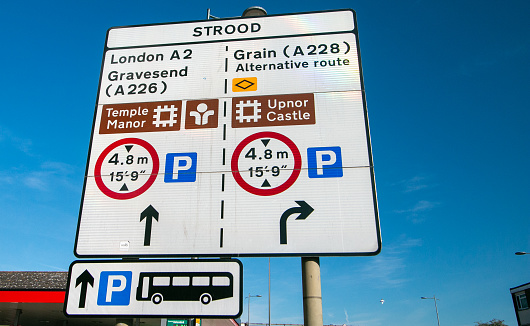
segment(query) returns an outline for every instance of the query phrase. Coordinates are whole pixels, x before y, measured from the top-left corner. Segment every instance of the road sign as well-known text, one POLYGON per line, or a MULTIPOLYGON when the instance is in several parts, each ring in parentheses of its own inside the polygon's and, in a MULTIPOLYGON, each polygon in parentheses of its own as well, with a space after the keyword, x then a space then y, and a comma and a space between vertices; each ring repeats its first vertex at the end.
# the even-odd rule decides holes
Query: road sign
POLYGON ((243 256, 274 255, 278 256, 371 255, 380 251, 380 235, 371 149, 359 53, 357 23, 352 10, 322 12, 112 28, 108 31, 75 247, 77 257, 170 256, 243 256))
POLYGON ((196 319, 161 319, 161 326, 201 326, 202 322, 202 320, 198 318, 194 318, 196 319), (194 323, 192 322, 195 321, 194 323))
POLYGON ((148 261, 74 261, 70 267, 64 313, 69 316, 145 316, 158 317, 163 316, 196 317, 224 317, 237 318, 242 312, 242 265, 239 260, 152 260, 148 261))

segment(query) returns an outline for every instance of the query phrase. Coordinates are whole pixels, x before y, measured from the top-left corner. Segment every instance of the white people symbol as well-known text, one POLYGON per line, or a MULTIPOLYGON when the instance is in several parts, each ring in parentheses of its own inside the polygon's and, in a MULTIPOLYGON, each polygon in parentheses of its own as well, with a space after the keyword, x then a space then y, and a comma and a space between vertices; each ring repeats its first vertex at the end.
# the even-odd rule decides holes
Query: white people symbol
POLYGON ((215 114, 215 110, 208 110, 208 105, 205 103, 200 103, 197 107, 197 111, 190 111, 190 116, 196 117, 195 118, 195 124, 198 125, 206 125, 208 122, 208 117, 215 114))

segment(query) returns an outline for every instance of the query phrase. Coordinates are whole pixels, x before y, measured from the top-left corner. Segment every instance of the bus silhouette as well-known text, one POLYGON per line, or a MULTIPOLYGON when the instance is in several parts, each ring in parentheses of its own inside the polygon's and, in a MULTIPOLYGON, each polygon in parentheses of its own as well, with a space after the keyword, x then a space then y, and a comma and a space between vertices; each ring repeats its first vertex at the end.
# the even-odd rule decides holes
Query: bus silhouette
POLYGON ((136 299, 139 301, 151 301, 155 304, 159 304, 163 301, 199 301, 205 305, 209 304, 212 300, 218 300, 233 297, 233 275, 228 272, 144 272, 139 274, 139 283, 137 288, 136 299))

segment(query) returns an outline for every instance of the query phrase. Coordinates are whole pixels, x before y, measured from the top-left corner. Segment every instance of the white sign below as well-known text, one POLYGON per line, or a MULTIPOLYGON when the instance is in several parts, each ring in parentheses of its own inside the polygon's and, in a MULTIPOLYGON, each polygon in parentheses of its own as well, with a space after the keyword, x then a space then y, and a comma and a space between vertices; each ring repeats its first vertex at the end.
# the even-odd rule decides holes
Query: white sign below
POLYGON ((76 261, 70 266, 64 312, 68 316, 148 316, 153 317, 168 316, 183 317, 236 318, 242 313, 242 265, 239 260, 202 260, 158 261, 76 261))

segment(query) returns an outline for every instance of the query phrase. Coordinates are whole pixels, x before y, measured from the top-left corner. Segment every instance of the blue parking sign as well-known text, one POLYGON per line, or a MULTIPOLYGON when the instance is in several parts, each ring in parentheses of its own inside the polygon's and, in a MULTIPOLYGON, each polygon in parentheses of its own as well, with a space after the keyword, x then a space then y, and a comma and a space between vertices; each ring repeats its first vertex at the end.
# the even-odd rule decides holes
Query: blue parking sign
POLYGON ((97 304, 100 305, 125 306, 129 305, 131 293, 132 273, 131 271, 103 271, 100 275, 100 281, 98 293, 97 304))
POLYGON ((190 153, 168 153, 166 156, 166 164, 165 169, 164 182, 168 183, 179 182, 196 182, 197 158, 197 153, 192 152, 190 153))
POLYGON ((307 149, 308 165, 308 174, 309 178, 330 178, 343 177, 342 158, 341 149, 338 145, 333 147, 315 147, 307 149))

